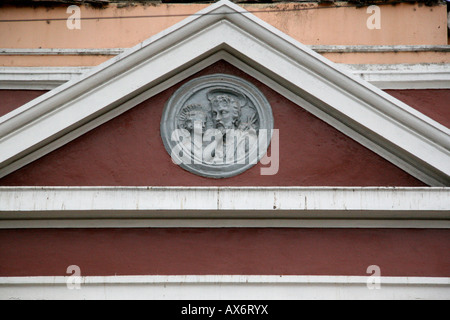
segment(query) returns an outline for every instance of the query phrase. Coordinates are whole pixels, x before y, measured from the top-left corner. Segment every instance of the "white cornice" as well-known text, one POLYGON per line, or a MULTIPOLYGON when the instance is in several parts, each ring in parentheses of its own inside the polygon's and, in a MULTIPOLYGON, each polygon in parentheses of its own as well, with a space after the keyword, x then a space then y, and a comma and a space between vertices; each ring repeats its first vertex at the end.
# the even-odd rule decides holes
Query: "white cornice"
POLYGON ((381 228, 449 228, 450 212, 450 188, 354 188, 308 187, 0 187, 0 228, 60 228, 77 227, 81 228, 136 227, 297 227, 381 228))
POLYGON ((198 219, 188 218, 178 219, 174 218, 166 219, 140 219, 116 218, 112 219, 108 218, 96 219, 28 219, 0 220, 0 229, 70 229, 79 228, 83 229, 114 228, 307 228, 316 228, 371 229, 450 229, 450 220, 426 219, 404 219, 400 220, 386 219, 352 219, 344 217, 340 219, 294 219, 260 218, 256 217, 252 219, 230 219, 210 218, 198 219))
MULTIPOLYGON (((358 64, 354 65, 350 64, 338 64, 342 69, 355 75, 381 89, 450 89, 450 64, 396 64, 392 65, 378 64, 358 64)), ((69 81, 78 77, 92 69, 92 67, 0 67, 0 90, 51 90, 69 81)))
POLYGON ((355 75, 381 89, 450 89, 450 64, 403 64, 385 65, 381 64, 369 65, 363 65, 341 64, 340 66, 345 70, 350 72, 355 75))
MULTIPOLYGON (((396 300, 413 299, 446 300, 450 298, 450 277, 411 277, 405 276, 399 277, 373 276, 369 272, 366 276, 306 275, 171 275, 103 276, 78 276, 10 277, 0 277, 0 299, 50 300, 54 299, 87 300, 162 300, 166 299, 175 300, 246 300, 250 297, 255 300, 306 300, 310 299, 351 300, 396 300)), ((217 309, 214 315, 227 313, 225 308, 217 309)), ((181 309, 172 314, 181 313, 181 309)), ((267 311, 271 312, 270 303, 267 311)))
POLYGON ((102 49, 88 48, 76 49, 78 48, 41 48, 37 49, 33 48, 0 48, 0 56, 56 56, 63 56, 67 55, 72 56, 94 55, 101 56, 114 56, 118 55, 122 53, 128 49, 122 48, 106 48, 102 49))
POLYGON ((450 45, 311 45, 310 48, 315 51, 319 53, 386 53, 409 52, 450 52, 450 45))
POLYGON ((432 186, 450 185, 450 130, 368 83, 339 68, 333 63, 249 13, 241 14, 228 14, 243 11, 240 7, 228 1, 220 1, 197 14, 192 16, 120 55, 113 58, 78 78, 67 83, 0 118, 0 177, 10 173, 133 107, 144 98, 148 98, 158 93, 203 67, 215 62, 221 55, 227 57, 228 61, 255 76, 264 83, 326 122, 417 178, 432 186))
MULTIPOLYGON (((308 45, 309 48, 319 53, 386 53, 409 52, 450 52, 450 45, 308 45)), ((115 56, 124 52, 128 49, 126 48, 0 48, 0 56, 51 56, 56 55, 60 56, 71 55, 69 56, 86 55, 115 56)))
MULTIPOLYGON (((371 275, 370 273, 366 276, 345 276, 323 275, 173 275, 171 276, 167 275, 103 276, 79 276, 78 282, 81 286, 86 285, 129 284, 135 284, 139 285, 148 284, 225 284, 297 284, 313 285, 328 284, 361 285, 366 286, 371 275)), ((0 285, 59 285, 76 284, 72 282, 76 276, 25 276, 23 277, 0 277, 0 285)), ((414 286, 419 285, 450 286, 450 277, 406 277, 398 276, 394 277, 384 276, 380 276, 381 285, 409 285, 414 286)))
POLYGON ((89 71, 92 67, 0 67, 0 90, 51 90, 71 80, 76 78, 89 71))

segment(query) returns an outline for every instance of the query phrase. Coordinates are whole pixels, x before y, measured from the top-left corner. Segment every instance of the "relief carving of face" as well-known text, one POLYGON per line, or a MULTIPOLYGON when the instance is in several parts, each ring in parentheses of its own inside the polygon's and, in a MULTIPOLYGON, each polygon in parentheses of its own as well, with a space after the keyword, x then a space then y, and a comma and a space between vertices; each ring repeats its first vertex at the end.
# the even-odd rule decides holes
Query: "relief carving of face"
POLYGON ((238 127, 241 114, 241 109, 239 103, 231 95, 223 94, 214 97, 211 101, 212 118, 214 123, 215 128, 221 131, 224 136, 227 130, 233 129, 237 129, 238 127))
POLYGON ((189 105, 183 109, 179 117, 180 128, 188 130, 193 135, 195 126, 202 128, 202 134, 206 128, 207 114, 203 109, 201 105, 189 105))

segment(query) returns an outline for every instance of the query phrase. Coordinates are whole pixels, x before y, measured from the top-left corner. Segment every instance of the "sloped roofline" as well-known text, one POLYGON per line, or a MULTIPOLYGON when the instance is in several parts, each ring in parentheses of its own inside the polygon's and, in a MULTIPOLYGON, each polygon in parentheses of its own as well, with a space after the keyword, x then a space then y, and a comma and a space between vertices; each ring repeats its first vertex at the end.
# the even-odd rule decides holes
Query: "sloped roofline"
POLYGON ((222 0, 197 13, 118 56, 94 68, 86 74, 51 91, 0 118, 0 178, 56 149, 103 123, 111 119, 218 60, 223 59, 240 68, 342 132, 427 184, 433 186, 450 186, 450 130, 372 85, 341 69, 335 64, 231 2, 222 0))

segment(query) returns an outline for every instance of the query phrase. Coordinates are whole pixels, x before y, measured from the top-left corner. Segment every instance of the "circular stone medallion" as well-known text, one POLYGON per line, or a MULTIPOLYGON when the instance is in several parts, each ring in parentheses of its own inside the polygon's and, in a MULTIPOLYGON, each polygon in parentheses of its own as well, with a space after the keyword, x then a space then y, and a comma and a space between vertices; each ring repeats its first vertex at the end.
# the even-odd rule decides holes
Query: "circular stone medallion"
POLYGON ((247 170, 259 162, 266 153, 271 140, 274 121, 270 104, 261 92, 251 83, 235 76, 220 74, 214 74, 201 77, 191 80, 179 88, 168 101, 165 107, 161 122, 161 136, 167 151, 172 157, 173 162, 192 173, 205 177, 218 178, 225 178, 237 175, 247 170))

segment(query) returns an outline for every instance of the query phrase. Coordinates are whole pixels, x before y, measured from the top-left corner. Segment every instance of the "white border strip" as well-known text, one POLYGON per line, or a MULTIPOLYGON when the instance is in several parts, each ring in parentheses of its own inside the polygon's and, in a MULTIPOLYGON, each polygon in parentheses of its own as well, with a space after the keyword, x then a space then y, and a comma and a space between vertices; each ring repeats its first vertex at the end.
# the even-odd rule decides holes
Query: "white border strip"
MULTIPOLYGON (((332 276, 328 275, 318 276, 307 275, 303 276, 299 275, 168 275, 157 275, 153 276, 145 275, 138 275, 134 276, 82 276, 78 277, 77 282, 83 285, 116 284, 218 284, 263 284, 274 283, 305 284, 359 284, 366 285, 367 281, 370 276, 332 276)), ((5 285, 65 285, 75 276, 39 276, 35 277, 0 277, 0 286, 5 285)), ((433 285, 450 286, 450 277, 380 277, 381 283, 388 285, 433 285)))
MULTIPOLYGON (((450 187, 419 187, 415 188, 401 187, 0 187, 0 213, 5 214, 9 213, 68 212, 124 211, 129 212, 140 212, 198 211, 215 212, 234 211, 273 212, 274 214, 302 212, 313 212, 317 214, 324 211, 335 212, 358 212, 362 211, 391 213, 396 212, 408 212, 404 217, 414 217, 427 218, 431 212, 438 212, 446 215, 450 214, 450 187)), ((358 218, 367 218, 367 214, 358 218)), ((395 214, 388 217, 394 218, 395 214)))
POLYGON ((450 52, 450 46, 446 45, 309 45, 310 48, 318 53, 386 53, 409 52, 450 52))
MULTIPOLYGON (((341 68, 382 89, 450 89, 450 64, 402 64, 384 65, 376 64, 372 65, 366 64, 361 65, 343 64, 338 64, 341 68)), ((0 67, 0 90, 51 90, 63 84, 80 76, 84 73, 90 71, 93 67, 0 67)))
POLYGON ((79 49, 73 48, 41 48, 37 49, 31 48, 2 48, 0 51, 0 56, 40 56, 57 55, 74 56, 85 55, 92 56, 90 55, 114 56, 118 55, 122 53, 127 49, 123 48, 100 48, 102 49, 86 48, 79 49))
POLYGON ((450 89, 450 64, 417 64, 371 65, 361 65, 341 64, 340 66, 345 70, 376 86, 381 89, 450 89))
MULTIPOLYGON (((308 47, 318 53, 386 53, 409 52, 415 53, 418 52, 450 52, 450 46, 446 45, 308 45, 308 47)), ((0 48, 0 55, 9 56, 35 56, 58 55, 90 55, 115 56, 125 52, 128 48, 0 48)))
POLYGON ((279 226, 294 227, 318 227, 329 226, 348 227, 353 226, 368 227, 411 227, 448 228, 450 219, 450 188, 359 188, 303 187, 0 187, 0 228, 31 227, 95 227, 125 226, 134 227, 189 227, 193 226, 216 227, 244 227, 248 226, 271 227, 279 226))
POLYGON ((192 275, 178 275, 174 276, 122 276, 88 277, 8 277, 0 278, 0 300, 11 299, 99 299, 103 300, 114 299, 137 299, 141 300, 160 299, 195 300, 248 300, 250 296, 252 300, 274 299, 278 300, 315 299, 432 299, 446 300, 450 298, 450 278, 428 277, 404 277, 340 276, 304 276, 208 275, 204 276, 192 275), (380 284, 374 289, 373 283, 380 284))
POLYGON ((0 67, 0 90, 51 90, 67 82, 76 78, 89 71, 92 67, 0 67))
POLYGON ((297 219, 71 219, 49 220, 45 219, 39 220, 0 220, 0 229, 37 229, 56 228, 60 229, 69 228, 149 228, 360 228, 365 229, 369 228, 400 229, 404 228, 411 229, 450 229, 450 220, 391 220, 387 219, 383 220, 353 219, 302 219, 297 219))

